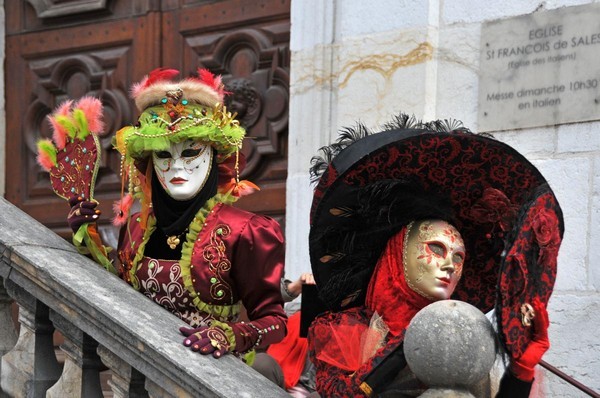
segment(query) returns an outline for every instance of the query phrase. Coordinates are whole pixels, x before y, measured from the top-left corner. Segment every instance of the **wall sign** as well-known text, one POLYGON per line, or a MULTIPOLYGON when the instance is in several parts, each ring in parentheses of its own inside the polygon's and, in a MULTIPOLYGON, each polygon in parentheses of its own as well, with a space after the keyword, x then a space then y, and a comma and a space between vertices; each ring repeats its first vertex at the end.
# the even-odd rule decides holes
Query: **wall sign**
POLYGON ((492 131, 552 125, 600 119, 600 4, 596 3, 582 6, 567 7, 551 11, 543 11, 508 19, 489 22, 482 25, 479 91, 479 106, 478 117, 479 131, 492 131))

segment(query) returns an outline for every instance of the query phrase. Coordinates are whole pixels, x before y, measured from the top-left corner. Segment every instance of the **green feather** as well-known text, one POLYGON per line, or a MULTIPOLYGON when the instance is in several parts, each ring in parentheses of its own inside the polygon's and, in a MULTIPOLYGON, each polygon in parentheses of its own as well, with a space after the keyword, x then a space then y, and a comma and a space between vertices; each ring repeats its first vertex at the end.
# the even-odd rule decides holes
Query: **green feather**
POLYGON ((51 161, 54 166, 57 164, 57 150, 55 146, 53 144, 51 140, 47 139, 42 139, 37 142, 38 151, 43 153, 46 154, 51 161))
POLYGON ((83 141, 89 134, 88 123, 84 112, 80 109, 75 109, 72 114, 76 126, 77 134, 77 138, 83 141))
POLYGON ((56 122, 60 124, 67 131, 70 138, 75 138, 77 132, 77 128, 71 119, 67 116, 61 115, 57 115, 55 118, 56 122))

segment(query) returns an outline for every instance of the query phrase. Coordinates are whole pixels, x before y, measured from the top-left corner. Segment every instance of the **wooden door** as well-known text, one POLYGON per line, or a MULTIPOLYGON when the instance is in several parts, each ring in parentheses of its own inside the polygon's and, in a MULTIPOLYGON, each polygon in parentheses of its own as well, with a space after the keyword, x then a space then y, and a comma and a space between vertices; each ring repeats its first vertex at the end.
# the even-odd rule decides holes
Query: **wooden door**
POLYGON ((120 127, 134 122, 138 114, 128 95, 129 87, 154 68, 161 66, 179 69, 185 77, 201 66, 223 75, 228 90, 233 93, 227 103, 229 109, 238 112, 250 138, 245 140, 243 150, 249 160, 242 176, 261 186, 260 192, 240 200, 239 207, 273 216, 283 224, 285 211, 285 181, 287 174, 287 132, 289 85, 289 0, 227 0, 221 1, 183 0, 12 0, 5 2, 6 22, 6 114, 7 123, 6 198, 65 237, 70 235, 65 219, 69 207, 51 192, 48 177, 35 162, 35 143, 41 137, 50 137, 50 130, 45 118, 53 108, 66 98, 76 99, 88 93, 100 98, 105 105, 105 120, 109 134, 102 140, 103 162, 97 181, 96 197, 101 203, 102 212, 101 229, 110 233, 111 206, 120 191, 119 158, 111 145, 112 136, 120 127))
POLYGON ((285 182, 287 175, 287 140, 289 89, 289 40, 290 24, 289 20, 290 0, 233 0, 217 2, 194 0, 165 1, 162 12, 163 22, 162 55, 163 63, 184 71, 194 71, 199 65, 223 76, 228 91, 233 92, 225 102, 229 110, 237 112, 249 138, 245 140, 243 150, 247 160, 247 166, 241 177, 251 180, 261 187, 261 191, 240 200, 237 204, 242 208, 273 216, 283 225, 285 209, 285 182))

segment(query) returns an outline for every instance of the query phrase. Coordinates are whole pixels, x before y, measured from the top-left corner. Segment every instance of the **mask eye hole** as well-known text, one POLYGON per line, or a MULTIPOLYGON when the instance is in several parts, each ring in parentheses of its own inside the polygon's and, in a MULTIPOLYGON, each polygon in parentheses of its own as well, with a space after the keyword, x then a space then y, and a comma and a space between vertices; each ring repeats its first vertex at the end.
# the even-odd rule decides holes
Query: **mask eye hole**
POLYGON ((446 253, 446 249, 445 248, 441 243, 437 242, 429 242, 428 241, 427 246, 432 253, 436 255, 441 257, 445 257, 446 253))
POLYGON ((187 157, 185 158, 194 157, 200 154, 201 150, 202 149, 186 149, 182 151, 181 156, 182 157, 187 157))
POLYGON ((160 159, 167 159, 172 157, 171 153, 167 151, 157 151, 156 153, 155 151, 155 156, 160 159))
POLYGON ((460 253, 455 253, 453 256, 453 263, 458 264, 462 264, 464 261, 464 254, 460 253))

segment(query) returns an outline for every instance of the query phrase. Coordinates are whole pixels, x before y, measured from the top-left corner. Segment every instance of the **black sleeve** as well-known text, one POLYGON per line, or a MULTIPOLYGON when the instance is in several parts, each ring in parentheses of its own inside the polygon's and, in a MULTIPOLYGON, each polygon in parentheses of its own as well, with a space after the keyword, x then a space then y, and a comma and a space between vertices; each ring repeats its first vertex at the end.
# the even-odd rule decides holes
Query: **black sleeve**
POLYGON ((363 381, 370 389, 375 394, 382 392, 389 385, 399 372, 407 366, 407 362, 404 354, 403 343, 401 343, 388 354, 378 363, 376 363, 372 370, 364 377, 363 381))
POLYGON ((500 385, 499 391, 496 397, 499 398, 527 398, 529 397, 533 381, 531 382, 522 381, 515 376, 507 369, 507 370, 501 380, 500 385))

